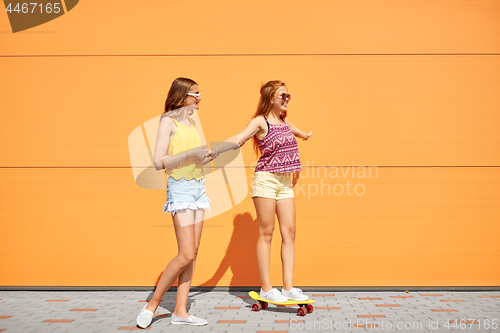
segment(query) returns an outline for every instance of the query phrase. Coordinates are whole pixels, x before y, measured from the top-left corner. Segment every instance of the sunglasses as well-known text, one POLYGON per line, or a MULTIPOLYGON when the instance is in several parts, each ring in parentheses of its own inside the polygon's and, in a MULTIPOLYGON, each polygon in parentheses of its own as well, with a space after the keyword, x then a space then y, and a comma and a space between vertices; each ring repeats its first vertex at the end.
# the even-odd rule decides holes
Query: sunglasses
POLYGON ((291 95, 289 94, 283 93, 277 96, 280 96, 278 97, 285 101, 289 100, 291 99, 291 95))
POLYGON ((187 93, 187 95, 195 97, 196 99, 201 100, 201 93, 196 94, 194 93, 187 93))

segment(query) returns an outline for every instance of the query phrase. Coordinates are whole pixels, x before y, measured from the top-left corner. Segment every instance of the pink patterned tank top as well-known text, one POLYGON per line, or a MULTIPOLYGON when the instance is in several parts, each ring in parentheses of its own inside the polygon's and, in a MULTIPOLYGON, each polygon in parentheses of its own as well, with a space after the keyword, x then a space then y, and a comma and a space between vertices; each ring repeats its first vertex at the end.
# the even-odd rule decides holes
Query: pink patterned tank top
POLYGON ((275 173, 289 173, 299 171, 301 170, 301 166, 298 148, 296 138, 289 128, 285 123, 277 125, 268 123, 266 117, 264 117, 268 126, 268 132, 265 138, 257 141, 261 156, 258 161, 255 171, 263 171, 275 173))

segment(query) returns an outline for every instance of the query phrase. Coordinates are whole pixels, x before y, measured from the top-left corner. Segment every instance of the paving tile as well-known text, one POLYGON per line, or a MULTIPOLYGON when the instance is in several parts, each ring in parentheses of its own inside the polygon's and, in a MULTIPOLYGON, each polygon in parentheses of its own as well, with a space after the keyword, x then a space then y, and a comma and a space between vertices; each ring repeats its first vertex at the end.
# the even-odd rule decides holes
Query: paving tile
POLYGON ((367 324, 352 324, 349 326, 356 328, 367 328, 372 329, 381 327, 380 326, 380 325, 376 323, 371 323, 367 324))
POLYGON ((358 315, 359 318, 386 318, 386 316, 384 315, 358 315))
POLYGON ((455 320, 450 319, 449 322, 450 323, 456 323, 473 324, 479 324, 479 322, 474 320, 455 319, 455 320))
POLYGON ((300 320, 296 319, 298 320, 293 319, 295 320, 275 320, 275 323, 279 323, 283 324, 284 323, 288 324, 292 322, 293 321, 293 323, 304 323, 304 320, 300 320))
POLYGON ((361 300, 382 300, 382 298, 376 297, 361 297, 357 299, 361 300))
POLYGON ((149 327, 145 329, 140 328, 137 326, 126 326, 118 328, 118 330, 148 330, 152 327, 149 327))

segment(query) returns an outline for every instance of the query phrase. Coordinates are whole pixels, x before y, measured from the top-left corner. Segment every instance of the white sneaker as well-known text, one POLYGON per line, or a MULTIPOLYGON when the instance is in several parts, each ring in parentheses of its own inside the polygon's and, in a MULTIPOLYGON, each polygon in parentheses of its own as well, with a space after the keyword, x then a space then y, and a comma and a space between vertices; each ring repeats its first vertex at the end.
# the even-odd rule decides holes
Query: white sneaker
POLYGON ((178 317, 173 314, 172 313, 171 324, 190 325, 198 326, 207 325, 207 320, 190 315, 188 318, 182 318, 178 317))
POLYGON ((282 294, 278 289, 274 288, 267 292, 266 292, 261 289, 260 292, 260 297, 266 300, 277 303, 283 303, 287 301, 288 301, 288 299, 282 295, 282 294))
POLYGON ((149 304, 146 304, 140 313, 137 318, 137 325, 141 328, 147 328, 151 323, 154 316, 153 312, 150 312, 152 311, 146 309, 146 306, 149 304))
POLYGON ((302 290, 294 287, 288 291, 282 289, 282 294, 283 296, 288 298, 288 300, 299 301, 299 302, 308 300, 309 298, 307 295, 303 294, 302 290))

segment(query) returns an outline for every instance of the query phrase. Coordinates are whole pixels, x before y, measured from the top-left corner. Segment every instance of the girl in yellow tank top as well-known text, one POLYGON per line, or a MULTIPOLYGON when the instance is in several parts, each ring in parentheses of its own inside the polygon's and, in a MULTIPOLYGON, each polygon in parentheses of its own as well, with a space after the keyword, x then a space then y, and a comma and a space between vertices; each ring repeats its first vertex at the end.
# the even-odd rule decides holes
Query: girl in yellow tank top
MULTIPOLYGON (((175 155, 200 147, 200 137, 196 129, 194 122, 190 117, 188 119, 191 125, 187 126, 180 122, 174 118, 172 118, 177 128, 176 132, 170 140, 169 147, 167 155, 175 155)), ((202 162, 195 157, 191 157, 185 161, 181 162, 181 164, 170 172, 170 177, 172 177, 176 180, 180 180, 182 178, 189 180, 194 179, 199 180, 203 177, 202 166, 202 162)))
MULTIPOLYGON (((173 82, 168 94, 165 105, 165 111, 160 121, 154 155, 154 165, 157 170, 165 170, 169 175, 167 183, 167 201, 164 206, 164 212, 171 212, 178 244, 179 252, 168 264, 159 281, 153 297, 143 308, 137 318, 137 325, 143 329, 150 325, 155 312, 164 294, 178 278, 177 296, 175 308, 171 320, 172 324, 206 325, 208 321, 188 314, 186 309, 188 296, 195 265, 196 256, 200 242, 204 218, 205 209, 210 207, 210 201, 206 195, 202 167, 204 163, 208 163, 212 159, 210 150, 200 147, 200 138, 193 120, 189 118, 189 114, 199 107, 201 99, 198 87, 195 81, 185 78, 178 78, 173 82)), ((153 246, 148 253, 156 253, 153 246)))

